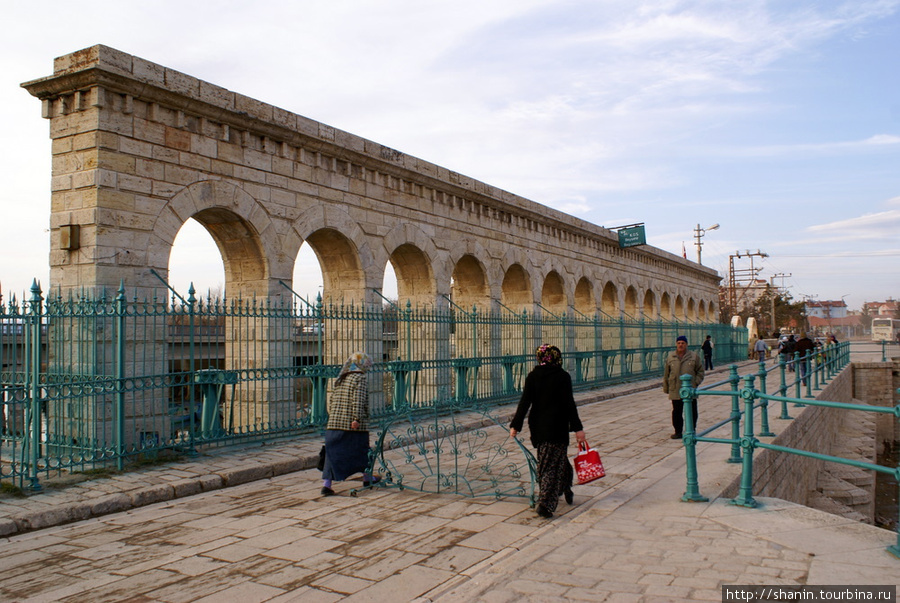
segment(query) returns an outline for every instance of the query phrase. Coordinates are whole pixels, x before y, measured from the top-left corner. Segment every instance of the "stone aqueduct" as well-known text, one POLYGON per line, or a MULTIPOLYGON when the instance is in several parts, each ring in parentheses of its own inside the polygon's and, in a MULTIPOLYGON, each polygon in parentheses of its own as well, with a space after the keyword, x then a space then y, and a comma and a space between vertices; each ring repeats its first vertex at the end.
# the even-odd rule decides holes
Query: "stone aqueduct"
POLYGON ((611 231, 422 160, 109 47, 98 45, 55 59, 53 75, 22 85, 42 101, 52 140, 51 288, 63 292, 103 287, 114 291, 121 283, 140 294, 159 286, 150 269, 166 277, 171 247, 182 225, 192 217, 208 229, 222 254, 228 295, 288 299, 290 294, 278 281, 289 283, 301 244, 306 241, 317 254, 324 276, 324 299, 376 304, 388 261, 396 271, 400 301, 421 305, 446 305, 448 296, 461 307, 525 309, 610 316, 714 323, 718 321, 718 273, 651 246, 622 249, 611 231))

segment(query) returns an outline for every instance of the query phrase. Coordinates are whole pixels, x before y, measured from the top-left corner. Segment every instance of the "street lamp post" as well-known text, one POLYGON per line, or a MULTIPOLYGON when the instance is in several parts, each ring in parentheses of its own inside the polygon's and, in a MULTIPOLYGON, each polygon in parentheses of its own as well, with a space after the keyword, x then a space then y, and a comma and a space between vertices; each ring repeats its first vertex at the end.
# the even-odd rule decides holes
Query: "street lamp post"
POLYGON ((698 223, 695 231, 695 235, 697 251, 697 260, 698 264, 702 265, 701 256, 701 252, 702 246, 701 237, 705 235, 706 232, 718 229, 721 226, 717 223, 703 230, 698 223))

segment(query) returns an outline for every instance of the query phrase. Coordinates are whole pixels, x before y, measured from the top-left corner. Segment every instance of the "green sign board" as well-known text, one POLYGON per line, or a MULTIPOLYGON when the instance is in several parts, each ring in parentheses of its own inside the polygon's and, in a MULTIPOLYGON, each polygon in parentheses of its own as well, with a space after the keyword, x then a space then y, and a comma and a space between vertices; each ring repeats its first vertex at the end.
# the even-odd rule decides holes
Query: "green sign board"
POLYGON ((619 245, 622 248, 637 246, 646 244, 645 231, 644 226, 641 225, 618 230, 619 245))

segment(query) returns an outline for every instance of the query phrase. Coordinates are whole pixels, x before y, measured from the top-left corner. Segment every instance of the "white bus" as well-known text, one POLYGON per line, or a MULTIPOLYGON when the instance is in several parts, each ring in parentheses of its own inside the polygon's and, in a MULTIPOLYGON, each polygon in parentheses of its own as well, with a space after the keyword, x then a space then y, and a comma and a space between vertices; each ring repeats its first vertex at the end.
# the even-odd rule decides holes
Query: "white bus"
POLYGON ((897 337, 900 332, 900 320, 896 319, 879 317, 872 319, 871 327, 872 341, 897 341, 897 337))

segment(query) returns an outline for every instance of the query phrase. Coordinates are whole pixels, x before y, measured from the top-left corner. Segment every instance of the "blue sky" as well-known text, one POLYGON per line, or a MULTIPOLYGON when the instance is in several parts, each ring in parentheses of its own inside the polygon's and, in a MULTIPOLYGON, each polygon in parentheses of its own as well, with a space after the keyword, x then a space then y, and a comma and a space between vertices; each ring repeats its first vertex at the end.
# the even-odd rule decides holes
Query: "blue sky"
MULTIPOLYGON (((47 122, 40 117, 40 103, 18 85, 52 73, 52 58, 95 44, 105 44, 408 153, 606 227, 645 222, 648 244, 696 260, 694 228, 722 225, 703 236, 703 263, 727 276, 730 255, 760 250, 769 257, 753 261, 760 278, 784 285, 796 299, 845 300, 851 308, 900 294, 900 0, 758 1, 586 1, 542 0, 343 2, 267 1, 210 3, 185 1, 74 3, 53 1, 5 3, 0 59, 2 207, 8 229, 0 239, 0 282, 4 295, 26 289, 34 278, 47 282, 50 151, 47 122)), ((221 267, 210 240, 188 227, 176 246, 171 269, 175 288, 216 286, 221 267)), ((297 290, 315 292, 319 277, 302 251, 297 290)), ((750 269, 747 258, 737 258, 735 269, 750 269)))

